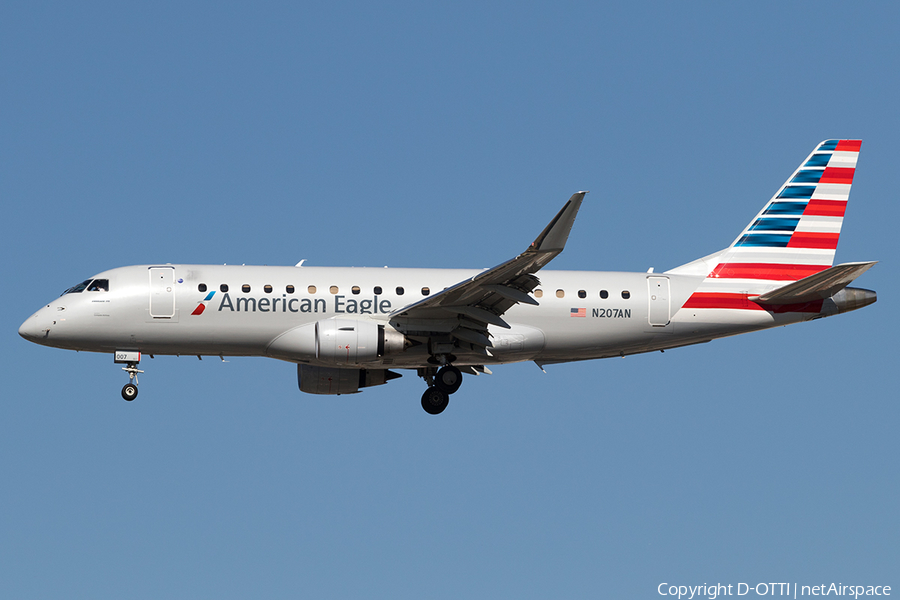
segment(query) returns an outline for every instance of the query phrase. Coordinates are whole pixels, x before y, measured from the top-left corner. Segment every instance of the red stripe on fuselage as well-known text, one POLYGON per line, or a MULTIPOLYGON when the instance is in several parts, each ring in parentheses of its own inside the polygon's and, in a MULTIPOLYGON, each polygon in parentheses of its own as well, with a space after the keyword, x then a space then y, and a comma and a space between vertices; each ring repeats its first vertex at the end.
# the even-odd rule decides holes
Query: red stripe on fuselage
POLYGON ((727 309, 768 311, 774 313, 798 312, 811 313, 821 312, 823 300, 799 304, 775 305, 761 305, 748 299, 748 295, 744 293, 694 292, 682 308, 688 309, 727 309))
POLYGON ((795 230, 787 246, 789 248, 831 249, 836 249, 840 234, 836 233, 804 232, 796 232, 795 230))
POLYGON ((201 303, 194 310, 191 314, 192 315, 199 315, 203 313, 205 309, 205 305, 201 303))
POLYGON ((843 217, 846 209, 847 201, 824 200, 814 199, 808 202, 803 214, 805 216, 832 216, 843 217))
POLYGON ((765 263, 719 263, 707 277, 712 278, 729 278, 790 281, 795 281, 827 269, 830 265, 812 265, 765 263))
POLYGON ((738 309, 763 310, 758 304, 751 302, 747 299, 747 294, 737 293, 701 292, 695 292, 682 307, 690 309, 694 308, 699 309, 713 308, 738 309))

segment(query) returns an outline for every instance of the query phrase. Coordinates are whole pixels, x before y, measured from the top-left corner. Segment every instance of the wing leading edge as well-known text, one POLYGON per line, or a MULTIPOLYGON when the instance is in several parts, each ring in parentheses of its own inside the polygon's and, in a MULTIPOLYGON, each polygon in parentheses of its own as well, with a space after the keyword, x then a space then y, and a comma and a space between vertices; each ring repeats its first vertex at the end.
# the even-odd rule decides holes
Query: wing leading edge
POLYGON ((501 317, 510 307, 518 303, 537 305, 537 301, 528 294, 541 283, 534 274, 545 266, 563 250, 586 192, 578 192, 571 197, 554 218, 527 249, 516 257, 413 304, 401 308, 391 314, 391 321, 403 322, 409 330, 411 321, 415 323, 412 328, 423 332, 439 332, 482 347, 491 347, 486 330, 489 324, 505 328, 510 327, 501 317))

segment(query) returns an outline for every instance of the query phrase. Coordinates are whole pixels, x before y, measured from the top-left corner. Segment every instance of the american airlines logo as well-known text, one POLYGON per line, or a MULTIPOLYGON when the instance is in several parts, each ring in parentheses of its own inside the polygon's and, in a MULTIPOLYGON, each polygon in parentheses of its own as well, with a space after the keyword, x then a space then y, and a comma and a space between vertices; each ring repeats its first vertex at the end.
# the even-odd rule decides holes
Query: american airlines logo
POLYGON ((215 294, 214 290, 209 292, 209 293, 198 305, 190 315, 199 315, 203 313, 206 307, 205 303, 211 300, 215 294))

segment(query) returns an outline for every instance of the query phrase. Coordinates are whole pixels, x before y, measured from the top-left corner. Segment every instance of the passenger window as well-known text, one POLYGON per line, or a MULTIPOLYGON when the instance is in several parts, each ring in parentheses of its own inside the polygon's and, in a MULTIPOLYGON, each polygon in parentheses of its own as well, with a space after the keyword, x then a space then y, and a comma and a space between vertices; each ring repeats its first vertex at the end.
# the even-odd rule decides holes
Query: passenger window
POLYGON ((579 298, 583 299, 586 298, 587 294, 585 290, 579 290, 577 294, 579 298))
POLYGON ((251 288, 249 284, 243 284, 242 287, 242 292, 247 293, 251 292, 251 288))
POLYGON ((339 290, 338 286, 330 286, 329 290, 331 294, 336 294, 340 291, 339 290))
POLYGON ((565 296, 565 291, 561 289, 558 289, 556 292, 556 296, 559 298, 564 298, 565 296))
POLYGON ((630 297, 630 292, 626 290, 624 291, 622 291, 621 295, 623 299, 629 299, 630 297))
POLYGON ((359 286, 353 286, 351 289, 351 293, 355 295, 356 295, 360 294, 360 290, 361 291, 359 286))
POLYGON ((422 295, 424 296, 428 296, 430 293, 430 288, 428 287, 423 287, 421 290, 422 295))
POLYGON ((317 290, 316 287, 317 286, 311 285, 309 286, 308 287, 308 293, 311 294, 315 294, 317 290))
POLYGON ((203 283, 200 283, 198 286, 198 291, 201 292, 206 292, 207 290, 207 285, 203 283))
POLYGON ((405 290, 404 289, 403 287, 397 287, 396 290, 395 289, 397 295, 403 295, 405 290))
POLYGON ((382 293, 382 287, 380 286, 375 286, 373 291, 375 295, 381 295, 382 293))
POLYGON ((88 291, 101 291, 106 292, 109 288, 108 279, 94 279, 88 287, 88 291))
POLYGON ((535 289, 533 293, 536 298, 542 298, 543 294, 543 293, 542 289, 535 289))
POLYGON ((607 299, 609 294, 607 290, 601 290, 599 294, 601 299, 607 299))
POLYGON ((264 285, 264 292, 267 293, 272 293, 273 289, 272 286, 267 284, 268 285, 264 285))
POLYGON ((294 294, 295 290, 294 286, 292 285, 287 285, 286 288, 286 293, 289 294, 294 294))
POLYGON ((226 284, 221 284, 220 287, 220 291, 224 293, 228 292, 229 288, 230 287, 226 284))

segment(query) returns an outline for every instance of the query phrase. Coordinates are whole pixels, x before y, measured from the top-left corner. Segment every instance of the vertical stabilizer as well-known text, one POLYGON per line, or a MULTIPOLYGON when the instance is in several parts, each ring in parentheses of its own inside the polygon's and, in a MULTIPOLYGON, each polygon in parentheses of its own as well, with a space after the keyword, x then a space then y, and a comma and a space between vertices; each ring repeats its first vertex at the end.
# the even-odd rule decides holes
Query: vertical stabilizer
POLYGON ((732 244, 723 258, 747 274, 766 275, 766 268, 747 267, 747 265, 776 265, 769 274, 779 274, 792 279, 799 279, 832 265, 854 174, 861 142, 857 140, 830 140, 821 143, 782 186, 732 244), (803 273, 791 273, 795 268, 803 273))
POLYGON ((739 301, 743 306, 748 295, 760 294, 821 272, 832 266, 861 145, 860 140, 828 140, 819 144, 792 174, 728 248, 720 252, 670 271, 688 273, 704 266, 708 269, 705 280, 686 306, 700 303, 707 307, 727 307, 739 301))
POLYGON ((781 282, 798 280, 830 267, 833 262, 861 144, 860 140, 829 140, 821 143, 801 164, 727 249, 716 256, 716 263, 707 276, 713 279, 759 280, 781 282))

